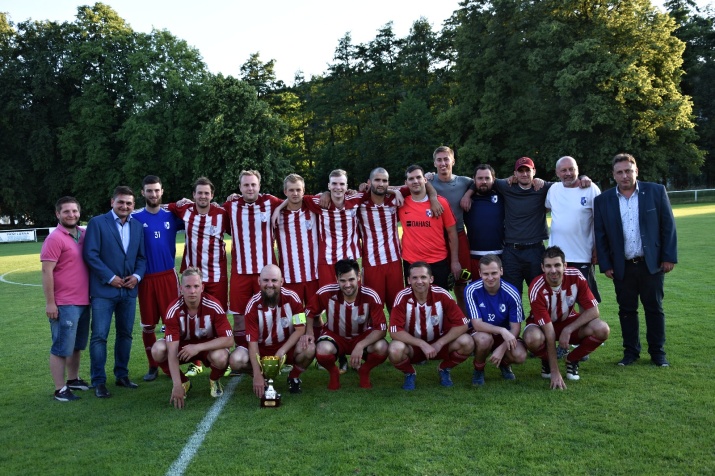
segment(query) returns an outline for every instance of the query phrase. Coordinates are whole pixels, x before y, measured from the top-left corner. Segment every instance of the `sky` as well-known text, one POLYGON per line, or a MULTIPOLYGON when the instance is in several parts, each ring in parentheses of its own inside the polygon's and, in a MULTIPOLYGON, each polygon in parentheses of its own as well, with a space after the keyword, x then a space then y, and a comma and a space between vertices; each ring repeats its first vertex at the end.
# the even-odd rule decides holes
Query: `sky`
MULTIPOLYGON (((275 71, 278 79, 292 85, 296 71, 303 71, 305 79, 324 73, 332 59, 339 39, 350 31, 353 44, 366 43, 374 39, 379 29, 392 20, 394 33, 399 37, 406 37, 413 22, 422 17, 426 18, 436 32, 442 29, 443 24, 459 6, 459 0, 236 0, 105 0, 135 31, 150 32, 152 28, 164 29, 198 49, 211 72, 239 77, 240 67, 252 53, 259 52, 261 61, 276 60, 275 71)), ((13 23, 28 20, 73 21, 79 5, 93 5, 95 0, 0 0, 0 12, 6 12, 13 23)), ((698 0, 700 7, 710 4, 713 0, 698 0)), ((662 1, 655 1, 655 5, 662 5, 662 1)))

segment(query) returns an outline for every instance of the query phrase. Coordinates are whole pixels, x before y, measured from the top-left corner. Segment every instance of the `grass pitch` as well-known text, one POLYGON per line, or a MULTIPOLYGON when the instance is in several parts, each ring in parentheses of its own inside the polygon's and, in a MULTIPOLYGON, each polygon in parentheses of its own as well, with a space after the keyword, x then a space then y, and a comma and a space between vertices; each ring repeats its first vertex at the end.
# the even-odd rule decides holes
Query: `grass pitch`
MULTIPOLYGON (((276 410, 260 409, 248 378, 240 382, 187 468, 186 474, 436 474, 711 474, 715 473, 715 386, 713 382, 715 321, 713 237, 715 233, 715 205, 676 206, 680 262, 666 278, 667 352, 672 368, 652 368, 646 352, 638 363, 625 368, 614 365, 621 358, 620 331, 612 283, 600 275, 601 316, 612 328, 611 338, 581 366, 581 381, 568 383, 566 391, 550 391, 536 358, 514 367, 516 382, 501 381, 498 369, 488 366, 486 387, 471 388, 471 360, 453 370, 454 388, 440 388, 435 363, 417 367, 417 391, 401 391, 402 374, 386 363, 373 371, 373 390, 359 389, 355 371, 342 377, 343 388, 336 393, 327 391, 327 373, 310 368, 303 376, 303 395, 289 395, 284 377, 276 382, 283 395, 283 406, 276 410)), ((0 368, 3 378, 1 391, 0 474, 166 474, 215 402, 209 395, 207 372, 197 376, 183 412, 169 406, 170 380, 163 376, 151 383, 140 382, 147 367, 137 318, 129 374, 141 385, 137 391, 114 387, 111 377, 113 332, 110 338, 108 375, 112 399, 99 400, 91 392, 77 392, 84 398, 70 403, 54 402, 48 364, 50 333, 44 311, 39 258, 40 244, 0 244, 0 324, 0 368)), ((89 355, 84 352, 80 375, 89 379, 89 355)))

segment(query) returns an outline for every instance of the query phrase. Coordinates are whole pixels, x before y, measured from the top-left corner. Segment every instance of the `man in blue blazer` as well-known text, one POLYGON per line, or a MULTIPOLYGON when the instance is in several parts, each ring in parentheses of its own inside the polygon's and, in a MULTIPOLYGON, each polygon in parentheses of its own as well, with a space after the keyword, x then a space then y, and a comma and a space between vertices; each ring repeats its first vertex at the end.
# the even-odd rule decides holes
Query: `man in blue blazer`
POLYGON ((112 317, 114 313, 116 331, 114 372, 116 379, 116 385, 128 388, 138 388, 129 378, 128 365, 131 349, 138 285, 145 272, 146 267, 142 223, 132 218, 130 213, 134 210, 135 196, 131 188, 119 185, 114 191, 111 203, 112 209, 109 213, 92 218, 87 225, 83 257, 90 270, 90 292, 92 315, 90 347, 91 379, 97 398, 107 398, 111 396, 106 387, 106 378, 105 367, 107 355, 106 346, 112 317))
POLYGON ((635 158, 631 154, 620 153, 613 158, 613 175, 617 186, 602 193, 594 202, 594 222, 597 256, 601 272, 614 281, 623 339, 624 357, 618 364, 623 366, 632 364, 639 359, 641 347, 639 338, 638 299, 642 302, 645 313, 647 348, 653 364, 660 367, 669 367, 664 348, 665 340, 665 317, 662 305, 664 294, 664 275, 672 270, 677 262, 677 239, 674 217, 664 186, 637 180, 638 169, 635 158))

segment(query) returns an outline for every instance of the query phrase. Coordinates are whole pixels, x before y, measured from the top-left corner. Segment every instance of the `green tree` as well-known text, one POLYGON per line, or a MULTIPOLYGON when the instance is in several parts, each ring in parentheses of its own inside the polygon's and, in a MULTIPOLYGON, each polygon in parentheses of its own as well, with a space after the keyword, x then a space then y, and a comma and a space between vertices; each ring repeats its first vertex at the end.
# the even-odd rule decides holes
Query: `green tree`
POLYGON ((693 104, 679 89, 684 44, 672 35, 676 25, 668 16, 657 12, 648 0, 601 1, 591 0, 547 0, 539 2, 507 0, 467 1, 458 13, 455 43, 457 52, 456 79, 460 84, 457 95, 458 109, 451 117, 462 152, 477 161, 493 161, 507 173, 514 159, 523 155, 533 156, 541 170, 551 171, 557 157, 568 154, 575 156, 583 169, 593 177, 609 177, 611 156, 620 151, 629 151, 639 158, 642 178, 661 181, 666 177, 670 164, 674 162, 695 170, 702 164, 703 154, 694 144, 696 137, 691 116, 693 104))

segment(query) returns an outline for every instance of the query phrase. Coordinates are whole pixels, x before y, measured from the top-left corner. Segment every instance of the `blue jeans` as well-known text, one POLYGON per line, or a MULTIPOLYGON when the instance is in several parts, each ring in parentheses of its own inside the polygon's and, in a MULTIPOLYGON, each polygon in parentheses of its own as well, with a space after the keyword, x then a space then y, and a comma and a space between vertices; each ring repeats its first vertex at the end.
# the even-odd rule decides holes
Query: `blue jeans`
POLYGON ((116 329, 114 374, 116 378, 127 377, 132 341, 132 334, 135 317, 136 298, 122 296, 110 299, 93 297, 91 300, 92 316, 90 347, 91 379, 93 385, 106 383, 106 377, 105 366, 107 358, 107 339, 109 332, 113 313, 115 317, 115 329, 116 329))
POLYGON ((58 319, 48 319, 51 327, 52 343, 50 353, 60 357, 68 357, 72 355, 75 350, 84 350, 87 345, 89 331, 90 313, 90 306, 86 305, 58 305, 58 319))

